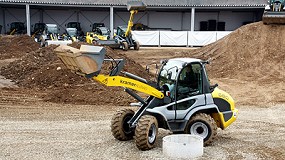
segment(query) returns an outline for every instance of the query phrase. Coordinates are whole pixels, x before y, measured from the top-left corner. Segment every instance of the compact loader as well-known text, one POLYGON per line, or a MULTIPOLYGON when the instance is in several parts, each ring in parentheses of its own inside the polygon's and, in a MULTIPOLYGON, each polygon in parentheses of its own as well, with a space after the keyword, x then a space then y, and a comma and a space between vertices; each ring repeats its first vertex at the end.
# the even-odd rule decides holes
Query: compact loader
POLYGON ((265 8, 264 13, 262 19, 263 23, 266 24, 285 24, 285 10, 284 6, 285 4, 285 0, 269 0, 268 3, 269 3, 265 8))
POLYGON ((111 123, 111 131, 114 137, 121 141, 125 141, 135 139, 136 146, 141 150, 148 150, 154 147, 157 138, 158 128, 166 129, 176 133, 194 134, 203 137, 204 141, 204 145, 209 145, 216 137, 218 128, 225 129, 236 120, 238 111, 235 107, 234 99, 228 93, 217 88, 217 85, 210 85, 205 66, 209 62, 198 59, 190 58, 176 58, 162 61, 160 69, 155 82, 147 80, 131 73, 123 72, 124 63, 124 59, 111 59, 113 58, 105 59, 106 49, 100 46, 82 45, 80 49, 76 49, 69 46, 61 45, 55 49, 56 53, 63 63, 73 72, 94 80, 107 86, 122 86, 126 92, 137 100, 138 109, 134 111, 130 109, 122 109, 116 112, 112 118, 111 123), (104 64, 108 62, 112 64, 108 75, 102 74, 101 69, 104 61, 104 64), (135 92, 141 92, 147 94, 148 98, 143 98, 135 92))

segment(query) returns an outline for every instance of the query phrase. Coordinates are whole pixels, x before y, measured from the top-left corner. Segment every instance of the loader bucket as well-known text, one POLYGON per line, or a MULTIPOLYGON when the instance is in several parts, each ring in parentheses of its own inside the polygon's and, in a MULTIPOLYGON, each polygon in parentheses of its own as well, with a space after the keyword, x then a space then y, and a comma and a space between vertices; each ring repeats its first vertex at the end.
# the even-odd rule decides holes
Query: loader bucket
POLYGON ((264 12, 262 19, 263 23, 266 24, 285 24, 285 12, 279 12, 268 11, 264 12))
POLYGON ((106 50, 105 48, 99 46, 81 45, 80 49, 77 49, 70 46, 65 45, 61 45, 55 49, 55 52, 60 59, 65 65, 65 66, 73 72, 77 74, 85 76, 90 78, 90 77, 98 75, 100 73, 103 61, 105 56, 106 50))
POLYGON ((135 10, 142 11, 146 9, 146 5, 141 1, 131 1, 127 2, 127 9, 128 11, 133 10, 135 10))

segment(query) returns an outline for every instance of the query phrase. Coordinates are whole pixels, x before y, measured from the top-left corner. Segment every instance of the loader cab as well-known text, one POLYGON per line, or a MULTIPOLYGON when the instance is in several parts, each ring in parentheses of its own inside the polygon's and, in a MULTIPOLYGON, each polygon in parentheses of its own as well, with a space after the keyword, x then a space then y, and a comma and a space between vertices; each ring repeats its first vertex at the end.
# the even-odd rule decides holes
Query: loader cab
POLYGON ((44 32, 45 27, 45 23, 35 23, 33 27, 32 25, 33 29, 33 33, 31 34, 42 34, 43 30, 44 32))
POLYGON ((8 34, 12 35, 15 34, 25 34, 26 32, 26 28, 24 23, 22 22, 12 22, 10 25, 10 30, 8 34))
POLYGON ((117 31, 116 35, 121 37, 125 37, 126 29, 127 31, 127 26, 119 26, 117 27, 117 31))
MULTIPOLYGON (((210 87, 208 79, 204 65, 202 61, 197 59, 189 58, 176 58, 163 62, 161 69, 158 76, 158 86, 163 90, 165 95, 171 98, 172 102, 176 102, 186 98, 203 94, 210 93, 210 87)), ((180 109, 186 109, 185 106, 191 106, 191 104, 185 104, 186 103, 193 103, 185 100, 185 103, 180 103, 177 109, 179 109, 179 106, 183 106, 183 108, 180 107, 180 109)))

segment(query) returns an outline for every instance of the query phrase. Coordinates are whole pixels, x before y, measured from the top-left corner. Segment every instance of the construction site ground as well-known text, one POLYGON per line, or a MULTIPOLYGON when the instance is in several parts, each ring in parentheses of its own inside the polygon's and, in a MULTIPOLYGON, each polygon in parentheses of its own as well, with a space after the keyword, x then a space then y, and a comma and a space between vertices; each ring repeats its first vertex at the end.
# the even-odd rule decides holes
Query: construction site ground
MULTIPOLYGON (((162 137, 173 133, 160 128, 155 149, 147 151, 141 151, 137 149, 134 140, 128 141, 117 141, 112 135, 110 129, 110 119, 117 109, 129 107, 128 103, 136 102, 119 87, 105 87, 95 82, 72 73, 63 66, 53 51, 57 46, 52 46, 41 48, 27 36, 0 36, 0 43, 0 133, 0 159, 170 159, 162 154, 162 137)), ((144 69, 145 65, 155 63, 159 64, 160 60, 178 57, 192 57, 212 61, 207 67, 210 80, 212 84, 218 83, 220 88, 232 95, 236 102, 236 106, 239 110, 238 118, 234 123, 224 130, 219 129, 217 137, 213 144, 204 148, 204 153, 201 159, 285 159, 285 116, 285 87, 284 83, 285 73, 285 56, 284 52, 285 46, 285 26, 265 25, 259 22, 241 27, 222 39, 216 42, 203 47, 192 48, 180 47, 143 47, 138 51, 130 50, 126 52, 107 48, 107 54, 115 58, 126 58, 125 70, 148 79, 154 79, 153 75, 147 73, 144 69)), ((155 72, 155 65, 150 65, 151 74, 155 72)), ((81 44, 73 44, 75 48, 81 44)))

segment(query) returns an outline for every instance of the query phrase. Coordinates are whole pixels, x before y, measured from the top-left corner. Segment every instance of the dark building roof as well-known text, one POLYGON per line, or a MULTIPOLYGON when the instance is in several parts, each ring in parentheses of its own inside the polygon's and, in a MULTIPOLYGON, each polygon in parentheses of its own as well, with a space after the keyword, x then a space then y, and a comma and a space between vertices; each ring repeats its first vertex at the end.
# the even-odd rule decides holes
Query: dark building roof
MULTIPOLYGON (((266 6, 267 0, 247 0, 243 1, 239 0, 142 0, 147 6, 152 7, 259 7, 261 8, 266 6)), ((50 5, 48 4, 57 5, 84 5, 105 6, 125 6, 129 0, 0 0, 0 4, 7 3, 34 4, 41 5, 39 4, 50 5)))

